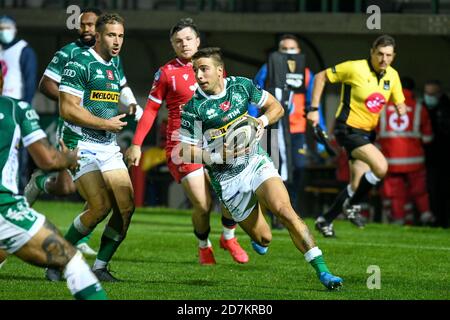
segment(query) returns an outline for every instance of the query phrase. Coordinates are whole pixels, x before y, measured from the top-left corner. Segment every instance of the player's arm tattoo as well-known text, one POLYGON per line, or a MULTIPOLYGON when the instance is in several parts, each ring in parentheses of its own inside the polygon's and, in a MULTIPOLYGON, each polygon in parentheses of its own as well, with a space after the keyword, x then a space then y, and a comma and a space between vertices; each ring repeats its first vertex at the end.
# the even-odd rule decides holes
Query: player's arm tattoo
POLYGON ((54 267, 62 267, 66 265, 70 260, 75 253, 75 249, 71 250, 59 232, 50 222, 46 221, 44 225, 45 228, 51 231, 50 235, 44 240, 42 244, 42 248, 46 254, 47 262, 48 265, 54 267))

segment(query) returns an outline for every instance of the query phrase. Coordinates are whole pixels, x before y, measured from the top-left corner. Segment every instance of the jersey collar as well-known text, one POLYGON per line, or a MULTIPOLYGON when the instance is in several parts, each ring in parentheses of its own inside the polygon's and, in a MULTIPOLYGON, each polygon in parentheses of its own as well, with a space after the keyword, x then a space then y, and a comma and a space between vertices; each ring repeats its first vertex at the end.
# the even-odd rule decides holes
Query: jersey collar
POLYGON ((202 90, 199 86, 198 89, 201 95, 208 99, 218 99, 223 98, 226 94, 227 83, 227 79, 224 79, 224 90, 218 94, 216 95, 209 95, 202 91, 202 90))
POLYGON ((96 60, 105 65, 109 65, 108 66, 112 64, 112 62, 110 61, 108 62, 103 59, 93 48, 90 48, 88 51, 93 55, 96 60))
POLYGON ((385 76, 386 72, 387 71, 383 71, 379 73, 377 73, 372 64, 371 61, 370 56, 367 60, 368 66, 369 64, 370 71, 374 72, 376 76, 378 81, 379 81, 385 76))
POLYGON ((182 60, 178 58, 176 58, 176 61, 182 66, 187 66, 185 65, 192 66, 192 62, 189 60, 182 60))

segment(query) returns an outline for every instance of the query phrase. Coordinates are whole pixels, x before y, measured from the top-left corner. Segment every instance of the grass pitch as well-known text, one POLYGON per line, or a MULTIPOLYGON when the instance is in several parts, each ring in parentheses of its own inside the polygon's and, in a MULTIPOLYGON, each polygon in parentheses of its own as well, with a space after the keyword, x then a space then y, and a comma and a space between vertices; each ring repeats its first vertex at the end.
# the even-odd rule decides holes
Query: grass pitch
MULTIPOLYGON (((197 261, 197 242, 192 232, 190 211, 152 208, 136 210, 126 239, 116 253, 110 267, 123 282, 103 284, 110 299, 153 300, 217 300, 253 299, 262 300, 359 299, 450 299, 450 231, 436 228, 401 227, 392 225, 370 224, 363 230, 359 230, 346 221, 336 221, 335 226, 338 238, 326 240, 314 230, 313 233, 331 271, 344 279, 344 288, 337 292, 328 292, 318 280, 313 269, 293 245, 286 230, 274 230, 272 243, 267 255, 261 257, 252 250, 248 236, 238 227, 237 232, 240 243, 248 252, 250 259, 249 264, 241 265, 234 262, 228 252, 219 248, 219 238, 221 233, 220 214, 212 214, 212 230, 210 237, 214 247, 217 266, 200 266, 197 261), (367 285, 369 277, 374 274, 370 266, 378 266, 380 271, 380 289, 369 289, 367 285)), ((0 300, 21 299, 73 299, 64 282, 52 283, 45 280, 43 269, 28 265, 12 256, 0 270, 0 300)), ((35 209, 48 217, 64 234, 73 219, 82 209, 82 203, 42 202, 36 202, 35 209)), ((98 249, 103 223, 94 232, 90 245, 98 249)), ((313 229, 313 220, 305 219, 308 226, 313 229)), ((94 259, 88 258, 90 264, 94 259)))

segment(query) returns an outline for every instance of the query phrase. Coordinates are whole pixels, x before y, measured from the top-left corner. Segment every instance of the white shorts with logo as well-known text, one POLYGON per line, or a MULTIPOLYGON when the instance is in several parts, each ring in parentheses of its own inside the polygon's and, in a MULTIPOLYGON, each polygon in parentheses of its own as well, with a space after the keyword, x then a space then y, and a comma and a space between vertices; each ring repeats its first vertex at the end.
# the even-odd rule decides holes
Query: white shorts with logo
POLYGON ((257 198, 255 192, 262 183, 270 178, 275 177, 281 178, 278 172, 275 168, 272 161, 265 155, 256 155, 251 161, 247 167, 237 176, 227 181, 220 182, 221 188, 221 196, 222 202, 231 214, 234 220, 238 222, 245 220, 250 215, 257 203, 257 198))
POLYGON ((41 228, 46 220, 45 216, 30 208, 24 197, 17 196, 18 201, 7 207, 2 209, 0 213, 0 249, 5 250, 9 253, 14 253, 27 243, 41 228))
POLYGON ((112 170, 123 169, 128 170, 123 160, 123 156, 120 151, 120 147, 115 143, 109 144, 103 144, 84 142, 79 142, 77 146, 79 149, 78 153, 80 157, 79 164, 79 168, 74 172, 72 172, 72 177, 74 181, 76 180, 85 174, 94 171, 99 171, 104 172, 112 170))

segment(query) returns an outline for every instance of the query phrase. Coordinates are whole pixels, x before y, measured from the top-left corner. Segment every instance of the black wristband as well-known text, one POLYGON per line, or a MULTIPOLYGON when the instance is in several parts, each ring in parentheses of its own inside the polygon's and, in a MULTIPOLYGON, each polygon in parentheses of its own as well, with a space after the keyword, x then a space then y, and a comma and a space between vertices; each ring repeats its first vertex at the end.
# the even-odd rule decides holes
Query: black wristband
POLYGON ((306 113, 317 111, 319 110, 319 107, 311 106, 307 106, 305 109, 306 113))

